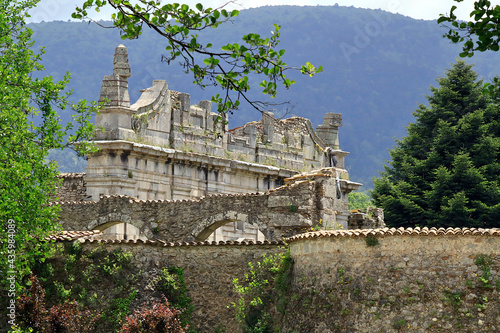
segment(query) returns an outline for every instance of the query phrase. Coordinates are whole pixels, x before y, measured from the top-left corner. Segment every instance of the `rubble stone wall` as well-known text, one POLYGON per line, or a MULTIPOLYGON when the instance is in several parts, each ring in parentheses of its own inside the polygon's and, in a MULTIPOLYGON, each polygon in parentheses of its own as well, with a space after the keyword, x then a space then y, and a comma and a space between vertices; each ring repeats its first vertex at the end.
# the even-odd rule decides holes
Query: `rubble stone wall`
MULTIPOLYGON (((274 318, 273 325, 282 333, 303 332, 332 333, 337 332, 499 332, 500 325, 500 230, 457 229, 453 230, 399 230, 386 228, 373 230, 319 232, 297 235, 287 240, 293 260, 290 286, 284 300, 273 299, 273 304, 286 304, 285 315, 274 318)), ((137 288, 142 291, 135 301, 137 306, 148 300, 148 293, 144 288, 161 268, 175 266, 183 268, 186 283, 194 308, 191 325, 201 332, 213 332, 219 324, 229 332, 242 332, 235 319, 231 304, 237 302, 239 295, 235 293, 232 281, 236 278, 241 279, 249 272, 248 262, 261 260, 263 254, 270 255, 284 251, 280 244, 266 242, 260 245, 245 243, 177 243, 86 240, 82 242, 83 251, 90 251, 99 245, 110 252, 119 249, 133 252, 132 263, 142 275, 137 288)))
POLYGON ((284 251, 278 244, 246 245, 224 245, 168 246, 138 243, 133 245, 129 243, 101 243, 88 241, 82 244, 84 251, 89 252, 96 247, 101 247, 111 252, 118 249, 133 252, 132 262, 142 274, 137 287, 140 291, 132 307, 140 306, 148 300, 148 291, 143 287, 149 284, 151 279, 155 277, 154 272, 162 268, 174 266, 183 268, 188 295, 191 299, 194 309, 190 325, 200 332, 212 333, 218 325, 225 328, 227 332, 240 332, 241 330, 235 318, 235 310, 231 305, 237 301, 239 296, 234 290, 233 283, 234 278, 244 279, 244 275, 248 272, 248 263, 261 259, 263 254, 270 255, 284 251))
POLYGON ((87 199, 86 186, 85 177, 85 173, 64 173, 59 175, 62 180, 60 185, 57 189, 57 201, 82 201, 87 199))
POLYGON ((291 253, 294 260, 293 282, 290 291, 289 315, 284 320, 283 332, 382 332, 500 332, 500 230, 480 232, 466 229, 431 232, 399 231, 380 232, 374 236, 364 232, 340 233, 334 236, 319 233, 309 238, 304 237, 290 243, 291 253))
POLYGON ((60 222, 65 230, 103 230, 116 224, 123 223, 128 223, 138 228, 149 239, 155 238, 170 241, 181 241, 204 240, 217 228, 227 223, 235 221, 243 221, 258 226, 267 239, 281 239, 287 228, 297 231, 297 229, 311 227, 312 213, 314 206, 314 197, 315 182, 304 182, 292 187, 284 187, 276 191, 258 194, 226 195, 213 195, 197 200, 140 201, 126 196, 103 197, 98 202, 69 202, 61 204, 60 222))
POLYGON ((183 200, 140 200, 125 196, 104 196, 98 201, 56 203, 61 205, 60 222, 64 230, 74 231, 95 230, 103 230, 121 223, 128 223, 139 229, 140 233, 149 239, 159 239, 167 241, 203 241, 218 228, 231 222, 242 221, 258 227, 267 240, 276 240, 302 232, 314 226, 321 226, 328 229, 347 228, 347 221, 343 213, 347 210, 346 203, 342 200, 337 200, 338 196, 344 196, 337 187, 336 169, 326 168, 310 174, 293 177, 284 186, 262 193, 211 195, 199 199, 183 200))

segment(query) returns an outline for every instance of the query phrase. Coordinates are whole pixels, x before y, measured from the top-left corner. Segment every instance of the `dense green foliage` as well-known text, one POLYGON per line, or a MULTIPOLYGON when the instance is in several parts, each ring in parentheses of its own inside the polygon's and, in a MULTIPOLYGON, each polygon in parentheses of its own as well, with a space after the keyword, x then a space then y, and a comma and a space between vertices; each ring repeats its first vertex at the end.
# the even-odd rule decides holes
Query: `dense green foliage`
POLYGON ((350 211, 357 210, 359 211, 366 212, 369 207, 373 206, 371 198, 369 195, 363 192, 352 192, 348 194, 349 209, 350 211))
POLYGON ((420 105, 415 112, 416 121, 408 126, 408 133, 390 153, 392 160, 380 179, 375 180, 372 195, 376 206, 384 208, 386 223, 391 226, 478 227, 498 227, 500 223, 500 106, 487 95, 482 94, 482 81, 477 81, 477 74, 465 62, 459 62, 447 70, 446 76, 438 80, 439 88, 431 87, 432 95, 428 96, 430 106, 420 105))
POLYGON ((22 281, 25 288, 23 296, 17 305, 17 324, 23 329, 41 327, 40 332, 53 332, 54 323, 69 317, 61 326, 72 332, 94 332, 184 332, 184 328, 188 325, 193 309, 184 280, 182 267, 166 267, 154 273, 150 270, 146 275, 131 263, 132 253, 120 250, 108 251, 101 246, 85 253, 79 243, 51 244, 50 253, 44 262, 37 261, 33 268, 33 276, 22 281), (171 325, 172 331, 162 329, 165 323, 171 325), (74 330, 70 328, 81 323, 82 330, 74 330), (84 326, 89 326, 89 330, 83 330, 84 326), (141 295, 147 293, 148 297, 141 295), (156 331, 150 327, 156 327, 156 331))
MULTIPOLYGON (((387 12, 338 6, 313 6, 307 7, 277 6, 242 10, 233 22, 200 32, 200 39, 210 41, 216 47, 222 47, 227 41, 236 40, 249 31, 265 36, 274 23, 281 25, 280 47, 287 50, 282 59, 289 64, 299 64, 307 62, 323 65, 325 71, 312 79, 291 71, 289 78, 298 82, 288 90, 282 89, 274 100, 278 102, 290 101, 290 107, 276 108, 277 117, 285 113, 310 118, 314 126, 321 123, 325 112, 340 112, 343 117, 343 126, 340 130, 340 146, 351 154, 346 159, 351 179, 370 187, 371 180, 389 157, 388 150, 394 143, 394 137, 401 138, 405 133, 405 126, 413 120, 411 112, 417 103, 425 102, 424 96, 437 77, 454 61, 460 49, 442 38, 443 30, 433 21, 416 20, 387 12)), ((161 62, 162 54, 167 54, 164 39, 145 28, 138 40, 122 40, 115 29, 102 29, 94 24, 62 22, 32 24, 37 42, 47 47, 44 62, 46 73, 58 78, 63 76, 62 68, 74 74, 70 86, 78 97, 93 100, 98 98, 103 76, 111 73, 114 48, 121 43, 127 46, 132 70, 129 82, 131 101, 138 100, 139 90, 149 87, 154 79, 166 79, 170 89, 190 93, 192 103, 208 99, 218 91, 209 87, 202 89, 192 84, 192 80, 174 60, 170 65, 161 62)), ((486 78, 493 73, 500 73, 500 64, 493 53, 476 54, 473 59, 476 63, 475 69, 486 78)), ((229 117, 229 127, 235 127, 260 118, 260 114, 241 104, 240 110, 229 117)), ((74 157, 57 156, 57 160, 65 166, 64 171, 85 171, 76 165, 74 157)), ((274 101, 265 98, 257 87, 248 91, 252 100, 274 101)))
MULTIPOLYGON (((40 63, 43 52, 35 53, 32 49, 32 32, 25 24, 26 12, 39 1, 10 1, 0 0, 0 205, 0 270, 3 284, 7 275, 16 275, 19 279, 33 262, 33 258, 44 252, 39 239, 56 229, 57 206, 48 205, 51 198, 55 196, 57 167, 54 163, 46 163, 45 160, 50 149, 61 149, 75 141, 88 139, 93 131, 93 126, 88 123, 91 113, 95 110, 95 106, 89 106, 83 101, 75 105, 71 105, 65 88, 69 80, 69 74, 65 73, 61 81, 54 81, 50 76, 33 77, 44 70, 40 63), (58 109, 71 109, 77 113, 71 112, 69 123, 64 126, 57 112, 58 109)), ((82 145, 82 153, 88 152, 89 145, 82 145)))
MULTIPOLYGON (((485 0, 478 0, 474 2, 474 10, 470 13, 471 21, 465 22, 460 22, 454 13, 458 6, 452 6, 449 16, 443 15, 438 19, 438 23, 451 23, 449 30, 444 36, 454 43, 463 43, 462 48, 461 57, 472 57, 475 51, 483 52, 488 50, 497 51, 500 49, 500 32, 499 28, 500 16, 500 5, 492 5, 491 1, 485 0)), ((453 0, 457 2, 461 2, 464 0, 453 0)))

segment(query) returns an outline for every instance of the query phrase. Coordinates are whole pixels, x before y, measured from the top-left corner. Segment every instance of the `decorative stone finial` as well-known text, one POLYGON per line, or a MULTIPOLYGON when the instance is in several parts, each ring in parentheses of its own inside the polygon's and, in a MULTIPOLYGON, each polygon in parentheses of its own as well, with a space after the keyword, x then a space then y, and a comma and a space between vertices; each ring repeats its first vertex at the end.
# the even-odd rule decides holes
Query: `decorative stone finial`
POLYGON ((113 63, 114 64, 113 75, 118 75, 127 78, 131 76, 131 71, 128 56, 127 48, 122 44, 121 44, 115 49, 115 53, 113 63))
POLYGON ((130 107, 130 99, 128 91, 128 83, 127 78, 131 76, 131 71, 129 62, 127 48, 121 44, 115 49, 115 53, 113 62, 114 66, 112 75, 105 76, 103 80, 99 102, 105 102, 105 107, 130 107))
POLYGON ((342 126, 342 118, 341 114, 335 113, 326 113, 324 119, 323 124, 317 126, 316 133, 324 142, 328 146, 334 149, 339 149, 338 128, 342 126))

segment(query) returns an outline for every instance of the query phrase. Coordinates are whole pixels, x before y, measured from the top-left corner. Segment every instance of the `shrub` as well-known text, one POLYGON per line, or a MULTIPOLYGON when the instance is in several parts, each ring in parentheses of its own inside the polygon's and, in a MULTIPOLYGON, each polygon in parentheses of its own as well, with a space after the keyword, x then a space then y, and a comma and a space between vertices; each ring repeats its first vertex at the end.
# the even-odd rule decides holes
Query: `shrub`
POLYGON ((100 313, 93 313, 87 309, 82 309, 80 305, 75 301, 66 301, 62 304, 53 306, 48 310, 45 305, 45 292, 39 281, 34 275, 30 277, 31 284, 29 292, 22 295, 16 305, 20 328, 32 328, 36 331, 43 332, 93 332, 97 321, 100 317, 100 313))
POLYGON ((140 310, 136 311, 133 315, 127 316, 121 330, 122 333, 140 333, 144 332, 153 333, 186 333, 188 327, 182 327, 180 319, 180 311, 174 308, 172 308, 165 297, 163 302, 155 302, 150 309, 146 309, 145 306, 140 310))

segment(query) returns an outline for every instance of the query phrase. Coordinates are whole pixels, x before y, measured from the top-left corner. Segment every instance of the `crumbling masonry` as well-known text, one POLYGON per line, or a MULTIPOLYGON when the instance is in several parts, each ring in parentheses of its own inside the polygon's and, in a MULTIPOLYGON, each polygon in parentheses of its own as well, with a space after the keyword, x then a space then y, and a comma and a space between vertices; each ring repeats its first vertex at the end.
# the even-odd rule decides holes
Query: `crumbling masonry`
POLYGON ((97 133, 96 142, 101 152, 88 157, 87 175, 67 175, 60 196, 62 206, 61 223, 71 230, 102 229, 123 223, 134 225, 137 235, 150 238, 159 233, 167 240, 202 240, 221 226, 226 225, 212 236, 212 240, 221 240, 247 238, 259 240, 256 226, 264 233, 260 235, 269 239, 317 225, 332 228, 348 228, 347 195, 362 184, 351 182, 343 160, 348 154, 339 148, 338 130, 342 123, 341 114, 327 113, 323 123, 314 131, 309 120, 297 117, 282 120, 276 119, 272 113, 263 113, 262 119, 231 130, 217 119, 218 114, 211 112, 211 101, 202 101, 197 105, 191 105, 189 94, 171 91, 164 80, 154 80, 152 86, 144 90, 138 101, 131 106, 128 90, 128 78, 131 74, 126 47, 120 45, 115 50, 113 75, 104 76, 100 99, 106 105, 96 117, 96 126, 104 130, 97 133), (184 224, 187 229, 185 233, 174 231, 172 226, 184 224), (243 195, 233 200, 231 194, 260 193, 255 195, 243 195), (186 226, 197 223, 201 225, 197 229, 186 226), (215 193, 227 196, 214 198, 215 193), (124 212, 140 211, 126 215, 124 212), (177 200, 189 200, 182 203, 177 200))

